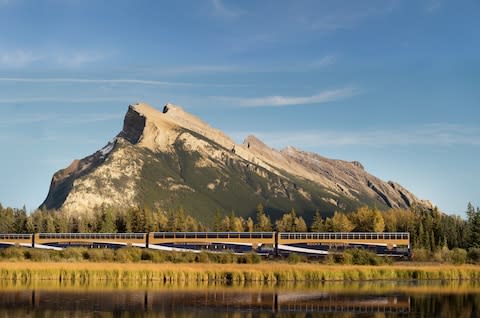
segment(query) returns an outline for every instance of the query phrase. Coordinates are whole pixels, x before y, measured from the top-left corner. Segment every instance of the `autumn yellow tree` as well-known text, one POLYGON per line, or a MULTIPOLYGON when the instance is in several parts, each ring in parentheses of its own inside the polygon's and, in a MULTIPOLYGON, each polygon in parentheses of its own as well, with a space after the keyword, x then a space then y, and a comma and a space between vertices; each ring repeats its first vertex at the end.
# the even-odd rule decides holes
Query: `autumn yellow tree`
POLYGON ((345 214, 336 211, 333 216, 326 219, 325 223, 325 227, 327 231, 332 232, 350 232, 354 229, 354 225, 352 223, 345 214))
POLYGON ((354 226, 354 231, 359 232, 383 232, 385 228, 384 220, 381 212, 377 209, 372 209, 367 206, 363 206, 349 216, 354 226))

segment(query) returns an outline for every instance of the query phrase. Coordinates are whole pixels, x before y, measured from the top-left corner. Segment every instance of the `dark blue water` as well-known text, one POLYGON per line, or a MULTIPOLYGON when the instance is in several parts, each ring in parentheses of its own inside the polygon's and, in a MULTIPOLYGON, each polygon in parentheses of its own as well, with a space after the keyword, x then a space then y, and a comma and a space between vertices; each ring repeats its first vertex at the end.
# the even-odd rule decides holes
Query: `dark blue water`
POLYGON ((255 287, 200 286, 194 287, 169 287, 124 288, 117 286, 113 288, 92 288, 88 286, 40 287, 20 286, 0 288, 0 317, 168 317, 177 318, 210 317, 217 318, 270 317, 290 317, 294 318, 325 317, 450 317, 456 318, 469 317, 480 317, 480 288, 466 284, 461 285, 440 283, 419 284, 415 283, 381 283, 353 284, 336 283, 304 287, 259 286, 255 287))

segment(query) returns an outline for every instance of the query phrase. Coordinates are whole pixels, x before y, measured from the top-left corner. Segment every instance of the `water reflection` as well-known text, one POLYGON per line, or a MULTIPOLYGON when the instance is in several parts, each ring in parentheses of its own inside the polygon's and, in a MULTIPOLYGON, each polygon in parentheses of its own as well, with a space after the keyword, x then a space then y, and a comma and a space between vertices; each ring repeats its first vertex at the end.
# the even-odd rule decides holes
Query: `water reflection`
POLYGON ((214 311, 268 311, 273 313, 286 312, 410 312, 410 297, 403 295, 374 296, 370 295, 362 295, 348 296, 322 293, 302 292, 245 292, 225 290, 219 291, 133 291, 113 292, 91 291, 87 292, 27 290, 14 292, 0 292, 0 308, 12 308, 19 307, 31 309, 71 311, 148 311, 163 312, 203 310, 214 311))
POLYGON ((0 317, 169 317, 176 318, 205 317, 223 318, 264 317, 290 317, 294 318, 327 317, 459 317, 480 317, 478 311, 480 307, 480 289, 476 283, 460 283, 432 282, 428 283, 404 282, 330 283, 290 286, 286 285, 266 286, 191 286, 180 288, 172 286, 163 287, 153 286, 146 287, 113 285, 100 281, 98 286, 80 286, 38 282, 23 286, 13 282, 0 282, 0 317))

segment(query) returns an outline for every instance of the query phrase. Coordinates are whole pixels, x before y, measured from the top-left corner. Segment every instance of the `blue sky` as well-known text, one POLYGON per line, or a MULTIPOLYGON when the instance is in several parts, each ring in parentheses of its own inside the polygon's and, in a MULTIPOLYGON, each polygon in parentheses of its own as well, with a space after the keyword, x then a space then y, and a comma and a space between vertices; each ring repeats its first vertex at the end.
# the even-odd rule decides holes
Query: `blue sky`
POLYGON ((129 104, 144 101, 160 108, 167 102, 178 104, 241 142, 246 135, 254 134, 276 149, 291 145, 329 157, 362 162, 368 171, 385 180, 396 180, 423 199, 430 199, 446 212, 463 215, 468 201, 480 205, 480 26, 480 3, 476 1, 421 0, 417 1, 267 1, 229 1, 225 0, 177 1, 0 0, 0 202, 4 205, 35 209, 46 196, 52 175, 75 159, 85 157, 103 146, 121 130, 123 118, 129 104))

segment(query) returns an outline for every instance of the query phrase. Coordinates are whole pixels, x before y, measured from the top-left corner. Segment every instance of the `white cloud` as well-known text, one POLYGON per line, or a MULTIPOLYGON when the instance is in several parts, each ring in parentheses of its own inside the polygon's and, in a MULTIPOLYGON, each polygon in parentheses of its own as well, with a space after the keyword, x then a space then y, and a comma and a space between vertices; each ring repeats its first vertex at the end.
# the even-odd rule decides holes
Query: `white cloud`
POLYGON ((62 52, 61 50, 51 49, 45 52, 41 51, 35 51, 23 49, 0 49, 0 67, 7 68, 24 68, 36 64, 52 67, 50 66, 68 68, 77 68, 104 60, 110 55, 100 51, 72 51, 62 52))
POLYGON ((310 96, 271 96, 252 98, 223 97, 221 96, 211 97, 216 100, 234 105, 231 106, 254 107, 262 107, 267 106, 278 107, 295 105, 318 104, 330 102, 350 97, 358 93, 358 91, 352 87, 347 87, 331 90, 326 90, 310 96))
POLYGON ((365 5, 362 1, 355 3, 359 6, 348 6, 344 7, 340 10, 335 11, 331 10, 326 10, 319 13, 314 13, 307 17, 302 17, 301 22, 313 30, 327 33, 339 30, 352 28, 368 19, 379 16, 387 15, 394 11, 397 6, 396 0, 383 1, 383 0, 375 4, 373 3, 365 5))
POLYGON ((93 79, 71 78, 28 78, 6 77, 0 77, 0 81, 7 82, 14 82, 37 83, 66 83, 89 84, 133 84, 156 85, 164 86, 179 85, 196 85, 191 83, 174 82, 160 81, 155 80, 133 79, 93 79))
POLYGON ((336 62, 336 60, 335 56, 329 55, 328 55, 312 62, 311 65, 311 66, 319 68, 327 66, 332 65, 336 62))
POLYGON ((183 65, 185 66, 180 66, 162 69, 161 71, 162 73, 173 74, 196 73, 225 73, 242 71, 242 67, 235 65, 183 65))
POLYGON ((23 50, 18 50, 8 51, 0 50, 0 67, 14 68, 18 68, 27 66, 34 62, 39 60, 41 58, 38 56, 36 56, 31 52, 23 50))
POLYGON ((243 14, 243 11, 236 9, 226 7, 222 0, 211 0, 214 15, 219 16, 225 18, 235 18, 243 14))
POLYGON ((84 103, 107 102, 117 102, 134 101, 138 99, 138 97, 127 96, 125 97, 120 96, 92 97, 51 97, 40 96, 36 97, 22 97, 4 98, 0 98, 0 104, 10 104, 33 103, 84 103))
POLYGON ((6 6, 15 2, 17 0, 0 0, 0 6, 6 6))
POLYGON ((106 58, 104 53, 98 52, 79 51, 67 54, 63 54, 57 55, 52 57, 53 62, 58 65, 70 68, 77 68, 82 66, 100 61, 106 58))
POLYGON ((443 1, 441 0, 429 0, 427 3, 426 9, 428 13, 432 13, 436 11, 442 7, 443 3, 443 1))
MULTIPOLYGON (((391 129, 362 130, 352 131, 326 130, 290 131, 266 132, 254 132, 253 134, 263 140, 268 144, 277 148, 282 148, 290 145, 298 147, 309 148, 331 146, 418 146, 442 146, 465 145, 480 146, 480 128, 472 126, 449 124, 440 124, 439 123, 391 129)), ((234 132, 232 135, 236 138, 242 138, 252 132, 234 132)))
POLYGON ((79 114, 73 117, 69 115, 65 114, 64 115, 49 113, 31 113, 27 114, 16 115, 15 117, 3 118, 0 119, 0 127, 21 125, 26 124, 33 124, 43 122, 53 122, 65 124, 83 124, 106 121, 117 120, 123 118, 123 114, 117 113, 99 113, 79 114))

